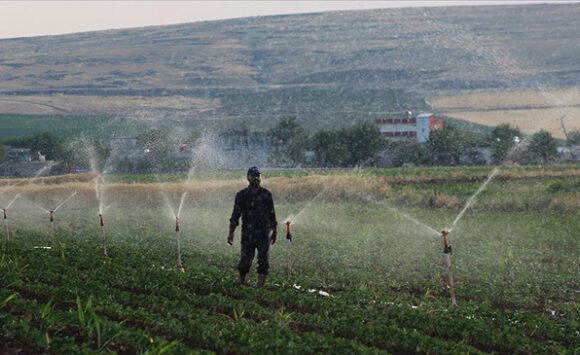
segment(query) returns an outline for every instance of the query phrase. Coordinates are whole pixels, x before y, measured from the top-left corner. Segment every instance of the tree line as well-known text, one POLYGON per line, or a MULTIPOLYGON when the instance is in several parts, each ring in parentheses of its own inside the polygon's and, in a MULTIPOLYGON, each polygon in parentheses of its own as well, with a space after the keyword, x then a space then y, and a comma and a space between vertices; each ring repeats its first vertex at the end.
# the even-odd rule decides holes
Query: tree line
MULTIPOLYGON (((421 166, 475 165, 489 163, 482 155, 483 150, 490 152, 492 163, 499 164, 508 160, 523 164, 540 164, 552 162, 557 156, 558 141, 548 132, 543 130, 525 137, 519 129, 508 124, 500 124, 487 133, 475 132, 448 123, 441 129, 432 131, 427 141, 421 145, 413 140, 397 140, 383 139, 377 127, 371 123, 361 122, 348 127, 308 132, 299 124, 295 117, 284 117, 266 133, 270 141, 269 165, 281 167, 337 167, 376 166, 380 164, 378 157, 387 154, 392 166, 414 165, 421 166)), ((59 161, 56 172, 70 172, 80 168, 103 168, 106 163, 115 165, 116 171, 133 172, 154 172, 185 171, 189 169, 190 159, 186 154, 175 154, 178 146, 184 142, 192 144, 200 135, 195 132, 176 138, 170 131, 163 129, 153 129, 135 137, 136 149, 147 153, 135 159, 121 154, 113 157, 109 143, 95 139, 77 139, 70 141, 48 132, 34 134, 29 137, 14 139, 10 142, 12 146, 28 148, 45 156, 47 160, 59 161)), ((566 146, 580 145, 580 130, 566 132, 566 146)), ((4 147, 0 143, 0 163, 6 159, 4 147)))
MULTIPOLYGON (((350 127, 344 127, 333 130, 322 130, 309 135, 293 117, 282 118, 270 132, 275 149, 271 159, 274 164, 297 165, 307 165, 319 167, 336 167, 373 166, 379 163, 377 156, 382 152, 390 156, 390 165, 397 166, 409 165, 424 166, 476 165, 489 163, 483 152, 487 150, 490 154, 492 163, 500 164, 507 160, 523 164, 543 164, 556 161, 558 142, 548 131, 543 130, 526 137, 519 129, 508 124, 500 124, 487 133, 475 132, 452 124, 446 123, 442 129, 432 131, 427 141, 421 145, 414 140, 403 140, 383 139, 377 127, 370 123, 357 123, 350 127), (307 152, 313 153, 313 157, 309 159, 307 152)), ((566 134, 566 146, 580 145, 580 131, 576 130, 566 134)))

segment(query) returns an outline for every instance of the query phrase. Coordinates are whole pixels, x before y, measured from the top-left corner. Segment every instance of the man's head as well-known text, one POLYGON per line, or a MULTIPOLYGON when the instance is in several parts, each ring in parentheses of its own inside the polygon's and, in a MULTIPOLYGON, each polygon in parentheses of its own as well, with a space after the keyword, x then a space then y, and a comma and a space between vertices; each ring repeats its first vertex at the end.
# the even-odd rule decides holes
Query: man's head
POLYGON ((255 166, 248 168, 247 177, 247 179, 252 187, 259 187, 261 180, 261 172, 259 168, 255 166))

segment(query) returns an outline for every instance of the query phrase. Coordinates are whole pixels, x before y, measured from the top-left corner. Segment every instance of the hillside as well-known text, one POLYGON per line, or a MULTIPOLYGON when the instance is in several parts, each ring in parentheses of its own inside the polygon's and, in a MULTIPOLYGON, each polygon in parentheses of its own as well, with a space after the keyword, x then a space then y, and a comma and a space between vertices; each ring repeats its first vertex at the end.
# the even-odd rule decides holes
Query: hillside
MULTIPOLYGON (((266 129, 281 116, 294 115, 309 129, 318 129, 408 110, 433 110, 447 114, 456 108, 429 104, 434 97, 459 95, 476 92, 530 92, 573 88, 580 80, 580 24, 580 4, 551 4, 541 5, 388 9, 249 18, 122 30, 114 30, 66 35, 0 40, 0 113, 77 115, 84 114, 126 117, 156 124, 178 124, 193 127, 233 127, 241 125, 255 129, 266 129)), ((569 107, 570 103, 544 95, 543 107, 569 107)), ((510 102, 502 111, 513 109, 510 102)))

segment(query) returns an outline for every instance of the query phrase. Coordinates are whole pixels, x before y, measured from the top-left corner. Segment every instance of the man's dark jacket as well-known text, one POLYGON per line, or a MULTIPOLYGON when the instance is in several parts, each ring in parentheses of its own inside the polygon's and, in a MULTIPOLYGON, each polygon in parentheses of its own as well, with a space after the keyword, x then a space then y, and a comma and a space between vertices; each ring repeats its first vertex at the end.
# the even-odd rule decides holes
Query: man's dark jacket
POLYGON ((230 220, 230 227, 238 227, 240 215, 242 218, 242 236, 248 233, 268 231, 277 227, 277 224, 272 195, 267 189, 260 187, 253 189, 248 187, 236 193, 234 208, 230 220))

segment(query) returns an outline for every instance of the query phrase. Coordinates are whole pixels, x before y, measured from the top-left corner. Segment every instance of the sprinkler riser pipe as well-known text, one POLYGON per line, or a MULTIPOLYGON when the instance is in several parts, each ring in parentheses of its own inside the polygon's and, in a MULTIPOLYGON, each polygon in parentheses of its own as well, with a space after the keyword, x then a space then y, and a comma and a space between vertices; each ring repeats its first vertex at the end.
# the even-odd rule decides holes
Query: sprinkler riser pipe
POLYGON ((290 241, 292 241, 292 237, 293 238, 290 230, 290 226, 291 222, 290 221, 286 221, 288 222, 285 222, 286 228, 286 239, 290 241))
POLYGON ((53 215, 54 211, 49 211, 49 218, 50 222, 54 222, 54 220, 53 215))
POLYGON ((179 218, 176 218, 175 231, 178 232, 180 231, 179 218))
POLYGON ((181 256, 181 241, 180 232, 178 231, 176 231, 176 237, 177 255, 177 267, 179 268, 183 268, 183 266, 181 256))
POLYGON ((104 227, 104 219, 102 214, 99 214, 99 225, 102 227, 104 227))
POLYGON ((6 219, 7 219, 6 209, 3 209, 3 218, 6 219))
POLYGON ((452 248, 449 243, 448 236, 449 232, 447 229, 443 229, 441 232, 443 246, 444 258, 444 263, 447 273, 447 287, 449 291, 451 299, 452 305, 456 307, 457 303, 455 293, 453 274, 451 268, 451 260, 452 248))

